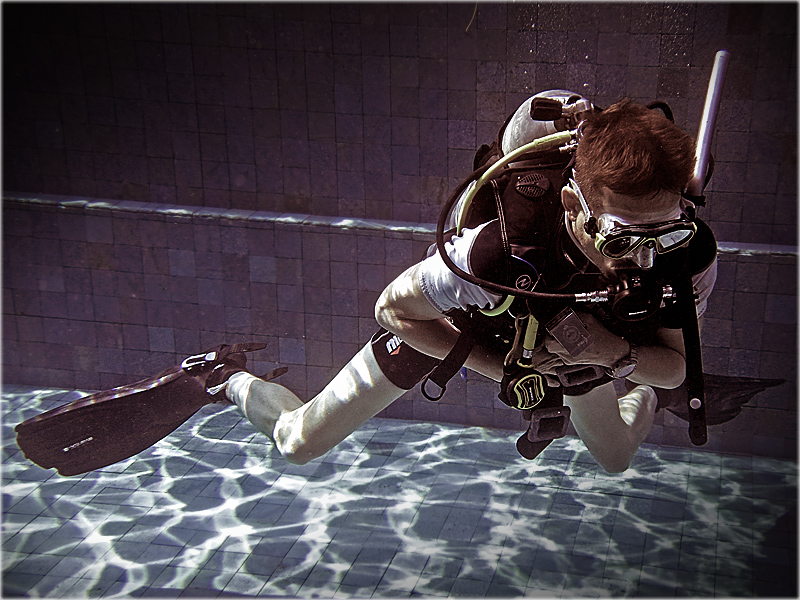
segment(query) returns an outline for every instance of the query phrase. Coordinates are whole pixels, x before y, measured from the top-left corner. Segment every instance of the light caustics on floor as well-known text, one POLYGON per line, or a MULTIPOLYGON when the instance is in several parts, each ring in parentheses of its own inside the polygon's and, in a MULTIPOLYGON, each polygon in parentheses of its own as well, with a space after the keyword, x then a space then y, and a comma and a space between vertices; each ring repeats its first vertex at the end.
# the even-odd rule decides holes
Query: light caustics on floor
POLYGON ((374 419, 325 457, 302 467, 288 465, 234 408, 206 407, 172 435, 139 456, 81 477, 64 478, 28 463, 14 444, 13 425, 65 401, 65 391, 6 385, 3 396, 3 594, 54 597, 239 594, 311 597, 506 596, 543 596, 795 595, 796 543, 791 530, 796 510, 796 466, 793 462, 644 446, 629 472, 611 476, 599 470, 580 441, 569 437, 555 442, 535 461, 525 461, 515 451, 516 432, 382 419, 374 419))

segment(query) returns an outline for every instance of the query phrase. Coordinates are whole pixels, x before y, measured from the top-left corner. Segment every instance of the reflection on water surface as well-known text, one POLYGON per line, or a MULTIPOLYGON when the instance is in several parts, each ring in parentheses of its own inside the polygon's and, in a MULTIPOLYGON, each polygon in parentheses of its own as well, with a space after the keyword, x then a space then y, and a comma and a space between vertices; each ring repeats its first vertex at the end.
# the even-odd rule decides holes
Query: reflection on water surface
POLYGON ((597 467, 580 441, 569 437, 555 442, 534 462, 525 461, 515 451, 516 432, 380 419, 373 420, 320 460, 301 467, 288 465, 234 408, 207 407, 173 434, 139 456, 82 477, 64 478, 26 462, 14 443, 13 425, 65 401, 65 391, 6 385, 3 398, 3 594, 57 597, 95 596, 260 595, 313 597, 506 596, 768 596, 796 594, 796 465, 792 462, 644 446, 629 472, 611 476, 597 467))

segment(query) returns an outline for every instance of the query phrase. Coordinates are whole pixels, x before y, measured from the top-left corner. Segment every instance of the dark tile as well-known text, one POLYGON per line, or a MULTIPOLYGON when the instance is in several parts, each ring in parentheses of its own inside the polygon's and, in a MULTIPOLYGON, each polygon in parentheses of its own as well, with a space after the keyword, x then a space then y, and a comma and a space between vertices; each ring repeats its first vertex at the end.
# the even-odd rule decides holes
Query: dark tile
MULTIPOLYGON (((763 293, 748 292, 744 291, 740 292, 734 292, 733 303, 733 318, 737 321, 746 321, 763 322, 765 319, 765 310, 767 302, 767 294, 763 293)), ((777 308, 781 304, 775 301, 776 310, 776 314, 781 311, 777 308)))
POLYGON ((660 97, 671 98, 680 96, 687 86, 688 80, 688 69, 683 67, 662 67, 659 69, 657 93, 660 97))
POLYGON ((740 292, 756 292, 773 291, 767 286, 769 271, 763 263, 759 263, 739 260, 737 264, 736 275, 736 285, 735 289, 740 292))
POLYGON ((784 324, 780 323, 764 323, 763 346, 763 350, 767 351, 789 353, 796 352, 797 346, 796 333, 796 329, 792 327, 788 327, 784 324))
MULTIPOLYGON (((617 33, 599 33, 597 40, 597 64, 624 65, 628 64, 630 41, 631 37, 625 34, 617 33)), ((641 65, 650 64, 646 62, 640 62, 637 60, 634 64, 641 65)))
POLYGON ((796 296, 770 294, 766 295, 764 322, 773 323, 796 324, 797 320, 797 300, 796 296))
POLYGON ((797 276, 796 265, 790 264, 774 264, 769 264, 769 269, 768 282, 765 288, 770 294, 792 295, 796 295, 797 291, 797 276))

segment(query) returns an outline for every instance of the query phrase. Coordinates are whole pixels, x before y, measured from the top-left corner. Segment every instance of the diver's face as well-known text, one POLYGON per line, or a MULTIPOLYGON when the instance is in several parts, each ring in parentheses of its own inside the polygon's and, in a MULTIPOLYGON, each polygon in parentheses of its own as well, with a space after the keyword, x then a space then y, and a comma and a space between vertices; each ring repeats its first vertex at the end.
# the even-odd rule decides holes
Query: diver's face
MULTIPOLYGON (((632 269, 647 270, 653 268, 657 250, 653 244, 644 244, 631 253, 621 258, 610 258, 604 255, 596 248, 595 238, 587 233, 584 227, 587 217, 579 202, 576 192, 571 187, 563 187, 562 192, 562 203, 565 209, 570 235, 587 258, 607 276, 613 276, 614 271, 632 269)), ((654 198, 639 201, 635 198, 618 194, 607 188, 602 188, 599 195, 586 200, 593 206, 592 213, 598 220, 604 216, 617 219, 629 225, 641 225, 659 223, 679 218, 681 214, 680 195, 666 192, 654 198), (646 210, 633 210, 634 206, 654 206, 659 208, 646 210)))

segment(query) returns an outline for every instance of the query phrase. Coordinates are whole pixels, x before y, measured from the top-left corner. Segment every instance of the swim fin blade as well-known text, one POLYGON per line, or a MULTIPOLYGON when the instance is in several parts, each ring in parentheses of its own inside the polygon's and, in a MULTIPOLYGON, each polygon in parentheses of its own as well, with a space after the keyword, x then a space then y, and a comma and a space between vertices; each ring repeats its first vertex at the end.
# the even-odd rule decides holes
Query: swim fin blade
MULTIPOLYGON (((245 369, 246 359, 242 353, 263 349, 266 345, 257 343, 240 343, 232 345, 224 345, 184 360, 181 365, 172 367, 153 377, 81 398, 27 420, 16 426, 17 443, 27 458, 44 469, 55 468, 61 476, 78 475, 110 465, 140 453, 170 434, 204 406, 213 403, 229 403, 217 384, 215 396, 209 385, 209 376, 216 373, 218 381, 226 381, 230 374, 245 369)), ((265 381, 282 375, 288 369, 280 367, 261 377, 265 381)))
POLYGON ((188 375, 178 366, 156 376, 139 382, 100 392, 74 401, 27 420, 16 426, 17 443, 27 458, 42 468, 55 468, 61 476, 78 475, 110 465, 135 455, 151 446, 171 433, 204 406, 218 400, 201 389, 195 378, 188 375))

